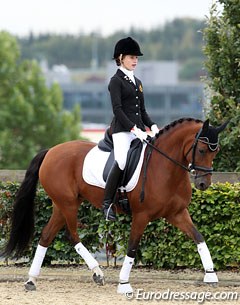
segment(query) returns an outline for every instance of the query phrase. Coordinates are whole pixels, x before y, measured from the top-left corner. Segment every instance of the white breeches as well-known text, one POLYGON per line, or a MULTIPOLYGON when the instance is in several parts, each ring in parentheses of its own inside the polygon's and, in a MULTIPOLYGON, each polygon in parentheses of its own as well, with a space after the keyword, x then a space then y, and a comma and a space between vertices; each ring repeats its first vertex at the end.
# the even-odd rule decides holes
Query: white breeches
POLYGON ((113 139, 114 151, 114 157, 117 162, 120 169, 123 170, 124 170, 126 164, 127 154, 130 147, 131 143, 136 137, 133 133, 129 132, 118 132, 120 133, 115 133, 112 135, 113 139))

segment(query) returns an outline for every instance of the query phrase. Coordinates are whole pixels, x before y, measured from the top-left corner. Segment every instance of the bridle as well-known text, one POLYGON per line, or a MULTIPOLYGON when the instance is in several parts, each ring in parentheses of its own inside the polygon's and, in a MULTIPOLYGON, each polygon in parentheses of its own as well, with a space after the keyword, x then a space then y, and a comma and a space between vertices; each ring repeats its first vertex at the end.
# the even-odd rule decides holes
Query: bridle
POLYGON ((200 137, 200 136, 202 132, 202 128, 200 128, 200 129, 196 135, 193 143, 187 152, 185 156, 186 159, 188 155, 192 150, 192 161, 187 167, 183 164, 172 158, 162 151, 159 148, 152 144, 153 142, 154 144, 155 137, 151 138, 151 141, 144 140, 145 143, 153 149, 157 151, 159 153, 178 166, 179 166, 190 173, 195 179, 202 177, 209 174, 212 174, 214 168, 210 167, 205 167, 196 165, 195 160, 196 150, 198 142, 201 142, 208 145, 208 148, 212 151, 216 151, 218 148, 218 142, 216 143, 211 143, 207 137, 200 137), (199 175, 198 176, 197 171, 200 171, 204 173, 199 175))
POLYGON ((208 168, 209 167, 198 166, 195 164, 195 160, 196 150, 198 142, 201 142, 208 145, 208 149, 212 151, 216 151, 218 148, 218 142, 216 143, 211 143, 207 137, 200 137, 202 130, 202 128, 201 127, 195 138, 194 142, 190 148, 185 156, 186 159, 187 157, 187 156, 192 149, 192 162, 189 164, 188 169, 188 170, 192 176, 196 179, 203 176, 210 174, 212 174, 213 170, 213 168, 212 167, 208 168), (197 175, 197 171, 205 172, 203 173, 205 174, 197 175))

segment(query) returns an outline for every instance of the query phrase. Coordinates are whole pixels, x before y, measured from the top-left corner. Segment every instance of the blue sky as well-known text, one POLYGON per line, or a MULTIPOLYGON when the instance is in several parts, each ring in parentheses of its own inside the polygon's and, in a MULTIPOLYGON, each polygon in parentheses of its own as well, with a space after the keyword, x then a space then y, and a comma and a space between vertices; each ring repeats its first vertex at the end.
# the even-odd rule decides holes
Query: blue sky
POLYGON ((41 33, 67 33, 76 34, 81 33, 98 32, 104 35, 108 35, 115 31, 120 29, 127 30, 131 27, 150 29, 163 24, 177 17, 190 17, 202 19, 209 15, 210 7, 215 0, 149 0, 145 1, 139 0, 123 0, 119 1, 109 0, 44 0, 39 1, 33 0, 9 0, 5 1, 1 1, 0 10, 0 30, 6 30, 13 34, 21 35, 26 35, 31 31, 36 34, 41 33))

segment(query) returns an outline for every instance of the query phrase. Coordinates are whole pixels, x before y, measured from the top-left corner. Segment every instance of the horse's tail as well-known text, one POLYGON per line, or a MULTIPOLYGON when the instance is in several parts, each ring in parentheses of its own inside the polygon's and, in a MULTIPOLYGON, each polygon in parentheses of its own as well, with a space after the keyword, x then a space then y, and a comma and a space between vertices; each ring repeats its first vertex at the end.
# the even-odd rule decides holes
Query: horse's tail
POLYGON ((34 200, 36 193, 37 185, 39 176, 39 169, 48 150, 47 149, 38 153, 32 160, 26 172, 25 177, 16 195, 12 213, 11 226, 10 236, 8 241, 1 255, 7 257, 12 255, 15 257, 21 257, 24 251, 27 247, 33 235, 34 229, 34 200))

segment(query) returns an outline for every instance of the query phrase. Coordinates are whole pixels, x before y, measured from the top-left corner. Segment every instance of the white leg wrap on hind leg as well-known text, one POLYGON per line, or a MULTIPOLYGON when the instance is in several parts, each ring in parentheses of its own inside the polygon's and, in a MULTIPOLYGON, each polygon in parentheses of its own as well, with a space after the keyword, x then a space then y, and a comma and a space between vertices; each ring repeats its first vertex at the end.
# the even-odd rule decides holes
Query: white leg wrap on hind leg
POLYGON ((201 258, 202 263, 205 270, 205 271, 209 271, 213 270, 213 262, 208 248, 205 242, 201 242, 203 243, 199 243, 197 246, 198 251, 201 258))
POLYGON ((123 282, 128 282, 131 270, 134 262, 134 258, 129 257, 126 255, 120 272, 119 279, 120 283, 123 282))
POLYGON ((91 270, 96 267, 99 266, 98 262, 96 261, 86 247, 80 242, 74 247, 77 253, 83 258, 85 262, 88 266, 90 270, 91 270))
POLYGON ((41 267, 47 250, 47 248, 40 245, 38 245, 36 250, 35 254, 31 267, 29 271, 29 277, 32 278, 32 277, 35 278, 39 276, 41 267))

